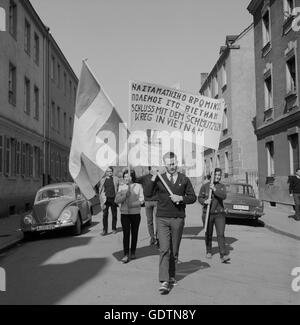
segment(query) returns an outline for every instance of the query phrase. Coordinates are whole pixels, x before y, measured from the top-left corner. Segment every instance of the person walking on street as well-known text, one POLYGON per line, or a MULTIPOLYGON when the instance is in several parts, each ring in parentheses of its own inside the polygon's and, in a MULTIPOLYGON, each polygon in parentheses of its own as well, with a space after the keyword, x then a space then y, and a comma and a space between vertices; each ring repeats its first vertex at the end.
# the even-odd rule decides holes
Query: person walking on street
POLYGON ((141 185, 136 183, 136 179, 135 172, 132 170, 129 176, 129 170, 125 170, 123 174, 124 184, 120 185, 119 190, 116 196, 115 200, 117 204, 121 204, 121 220, 123 231, 123 244, 124 256, 122 262, 125 264, 132 260, 136 259, 136 250, 138 238, 138 234, 141 218, 140 211, 141 213, 141 207, 144 202, 144 197, 143 190, 141 185), (131 237, 131 247, 130 244, 130 235, 131 237))
POLYGON ((222 263, 226 263, 230 261, 230 257, 226 253, 225 232, 226 220, 223 202, 226 198, 227 194, 225 185, 221 183, 222 171, 220 168, 216 168, 215 171, 214 181, 212 185, 210 182, 206 183, 201 187, 198 199, 199 203, 203 206, 203 223, 205 226, 205 221, 207 209, 208 206, 210 206, 208 223, 207 230, 205 234, 205 238, 207 258, 210 259, 212 258, 212 249, 213 229, 215 225, 217 235, 217 239, 219 248, 220 256, 222 263), (209 193, 212 189, 212 197, 209 201, 209 193))
POLYGON ((161 180, 156 173, 152 176, 151 181, 146 187, 145 193, 147 197, 157 193, 158 202, 157 213, 157 228, 158 234, 160 255, 159 268, 159 277, 160 285, 159 290, 161 294, 168 294, 174 284, 176 286, 176 265, 178 261, 179 251, 181 241, 186 217, 185 209, 187 204, 193 204, 197 199, 192 185, 190 179, 177 171, 178 167, 178 163, 176 155, 172 152, 164 155, 163 159, 165 166, 167 172, 161 176, 174 195, 170 195, 161 180))
POLYGON ((105 177, 101 179, 99 189, 100 201, 103 208, 103 229, 102 236, 106 236, 108 233, 108 224, 109 208, 111 209, 112 217, 112 230, 113 234, 117 234, 117 204, 115 203, 115 199, 119 186, 119 181, 118 177, 113 176, 113 167, 109 167, 106 171, 105 177))
POLYGON ((289 188, 290 196, 292 196, 294 198, 295 206, 295 214, 293 217, 296 221, 300 221, 300 169, 299 167, 296 171, 296 172, 295 176, 292 176, 290 180, 290 184, 289 188))
POLYGON ((150 237, 150 246, 153 246, 158 245, 157 234, 156 218, 157 208, 157 201, 158 199, 156 194, 149 196, 149 197, 145 195, 145 192, 146 188, 151 181, 151 179, 156 172, 156 168, 154 167, 148 167, 149 174, 143 176, 136 179, 136 182, 142 185, 144 191, 145 199, 145 214, 146 212, 148 230, 150 237), (154 226, 155 223, 155 228, 154 226))

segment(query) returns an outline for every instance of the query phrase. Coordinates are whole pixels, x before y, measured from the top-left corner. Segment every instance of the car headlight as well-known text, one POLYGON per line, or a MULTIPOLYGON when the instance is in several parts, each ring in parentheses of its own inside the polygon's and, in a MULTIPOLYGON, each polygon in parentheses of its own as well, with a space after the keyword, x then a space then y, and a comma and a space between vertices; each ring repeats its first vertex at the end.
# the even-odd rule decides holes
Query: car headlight
POLYGON ((60 217, 59 216, 58 222, 61 223, 67 223, 71 221, 72 214, 70 210, 64 210, 60 217))
POLYGON ((32 215, 26 215, 24 218, 24 224, 28 225, 32 225, 34 223, 34 219, 33 219, 32 215))

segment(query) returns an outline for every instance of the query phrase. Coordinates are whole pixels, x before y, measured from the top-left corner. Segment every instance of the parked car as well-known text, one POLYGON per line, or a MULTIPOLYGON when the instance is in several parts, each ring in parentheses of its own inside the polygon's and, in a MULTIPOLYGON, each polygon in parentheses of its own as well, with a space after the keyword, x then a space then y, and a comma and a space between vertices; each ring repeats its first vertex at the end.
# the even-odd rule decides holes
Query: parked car
POLYGON ((52 184, 41 188, 36 194, 36 195, 32 211, 21 219, 21 228, 25 239, 31 239, 36 234, 61 229, 69 228, 72 232, 73 235, 80 235, 82 230, 82 225, 90 225, 92 221, 91 209, 89 201, 84 197, 79 188, 75 183, 61 183, 59 184, 52 184))
POLYGON ((226 185, 227 193, 227 197, 224 201, 224 206, 227 217, 238 218, 248 218, 257 220, 264 215, 264 205, 262 201, 256 198, 254 190, 252 185, 241 183, 231 183, 226 185))

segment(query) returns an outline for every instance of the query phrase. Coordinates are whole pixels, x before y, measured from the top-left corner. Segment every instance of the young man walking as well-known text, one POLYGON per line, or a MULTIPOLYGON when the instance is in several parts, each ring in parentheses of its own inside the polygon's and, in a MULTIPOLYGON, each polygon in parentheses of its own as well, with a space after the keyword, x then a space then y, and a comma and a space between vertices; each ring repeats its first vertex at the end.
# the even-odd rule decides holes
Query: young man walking
POLYGON ((227 194, 225 185, 220 182, 222 175, 222 170, 216 167, 215 172, 214 181, 212 185, 211 182, 205 184, 201 187, 198 199, 199 203, 203 205, 203 222, 205 225, 205 219, 207 208, 210 205, 208 224, 207 230, 205 234, 206 250, 208 259, 212 259, 212 249, 213 229, 215 225, 217 235, 217 239, 219 248, 220 256, 222 263, 226 263, 230 261, 230 257, 226 254, 225 233, 226 219, 225 215, 223 202, 226 198, 227 194), (212 189, 212 197, 209 201, 209 193, 212 189))
MULTIPOLYGON (((148 230, 150 237, 150 246, 158 245, 156 235, 156 224, 157 202, 157 195, 155 194, 150 196, 145 196, 145 214, 146 212, 148 230)), ((151 181, 151 180, 153 176, 156 172, 156 168, 152 167, 148 167, 149 174, 143 176, 136 179, 136 183, 138 183, 142 185, 144 192, 144 196, 145 194, 146 188, 151 181)))
POLYGON ((108 222, 109 208, 111 208, 112 218, 112 230, 113 234, 117 234, 117 209, 118 205, 115 202, 115 198, 119 188, 119 179, 113 175, 113 167, 109 167, 106 171, 105 178, 101 179, 99 188, 100 202, 103 201, 104 205, 103 216, 103 229, 102 236, 106 236, 108 233, 108 222))
POLYGON ((167 172, 161 176, 174 195, 170 195, 162 182, 156 172, 153 176, 145 191, 146 196, 152 196, 156 191, 158 200, 157 215, 157 228, 160 252, 159 271, 159 277, 160 285, 159 290, 161 294, 168 294, 172 286, 176 284, 176 265, 178 261, 179 250, 184 227, 186 214, 185 211, 187 204, 193 204, 197 199, 193 188, 189 178, 178 172, 178 163, 176 155, 171 152, 164 155, 163 159, 165 166, 167 172))

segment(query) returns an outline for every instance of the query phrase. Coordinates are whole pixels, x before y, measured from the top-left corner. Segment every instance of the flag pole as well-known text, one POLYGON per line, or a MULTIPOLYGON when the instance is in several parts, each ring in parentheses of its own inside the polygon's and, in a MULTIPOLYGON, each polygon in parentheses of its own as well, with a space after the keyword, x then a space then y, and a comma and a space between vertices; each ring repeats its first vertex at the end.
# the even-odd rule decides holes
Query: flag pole
MULTIPOLYGON (((215 172, 217 156, 217 150, 214 151, 213 165, 213 169, 211 177, 210 185, 212 185, 214 184, 215 172)), ((207 232, 209 217, 210 212, 210 208, 211 204, 207 205, 207 206, 205 222, 205 233, 207 232)), ((212 196, 212 190, 210 187, 208 200, 211 200, 212 196)))

